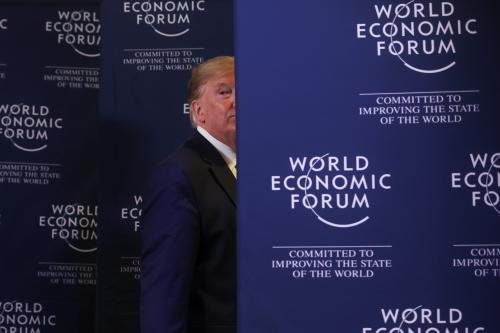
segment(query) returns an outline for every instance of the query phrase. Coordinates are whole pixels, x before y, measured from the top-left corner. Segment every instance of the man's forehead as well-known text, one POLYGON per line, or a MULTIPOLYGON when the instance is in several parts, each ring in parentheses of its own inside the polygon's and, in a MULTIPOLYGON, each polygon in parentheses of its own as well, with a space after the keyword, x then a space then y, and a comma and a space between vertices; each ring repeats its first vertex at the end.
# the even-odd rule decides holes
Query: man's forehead
POLYGON ((234 83, 234 72, 225 72, 227 73, 222 73, 218 75, 215 75, 208 80, 207 83, 216 86, 225 85, 234 83))
POLYGON ((234 71, 230 71, 228 72, 223 72, 217 75, 214 75, 208 79, 205 83, 200 86, 199 91, 200 95, 204 95, 206 92, 208 87, 210 90, 214 89, 218 89, 223 86, 235 86, 235 84, 234 71))

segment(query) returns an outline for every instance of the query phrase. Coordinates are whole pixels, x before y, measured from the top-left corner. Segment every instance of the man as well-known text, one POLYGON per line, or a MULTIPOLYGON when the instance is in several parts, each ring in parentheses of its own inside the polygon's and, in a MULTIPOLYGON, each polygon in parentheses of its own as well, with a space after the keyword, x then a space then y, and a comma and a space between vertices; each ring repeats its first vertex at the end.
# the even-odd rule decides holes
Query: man
POLYGON ((196 128, 194 136, 186 141, 181 148, 163 162, 154 174, 146 200, 142 225, 141 292, 141 319, 142 333, 236 333, 236 128, 234 59, 230 57, 215 57, 193 68, 189 89, 190 115, 192 124, 196 128))

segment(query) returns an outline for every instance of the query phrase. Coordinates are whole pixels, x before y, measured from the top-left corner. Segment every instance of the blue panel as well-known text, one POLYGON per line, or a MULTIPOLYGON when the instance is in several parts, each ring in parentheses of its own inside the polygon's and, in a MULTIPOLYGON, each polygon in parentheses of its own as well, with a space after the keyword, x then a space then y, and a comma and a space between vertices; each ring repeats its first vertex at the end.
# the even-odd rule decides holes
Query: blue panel
POLYGON ((497 317, 499 287, 500 232, 499 195, 499 117, 497 101, 500 49, 496 42, 499 28, 492 10, 494 1, 410 2, 406 5, 388 1, 256 1, 236 2, 236 37, 238 100, 239 252, 239 332, 364 332, 406 332, 420 328, 424 332, 444 332, 446 328, 465 332, 498 332, 500 327, 497 317))

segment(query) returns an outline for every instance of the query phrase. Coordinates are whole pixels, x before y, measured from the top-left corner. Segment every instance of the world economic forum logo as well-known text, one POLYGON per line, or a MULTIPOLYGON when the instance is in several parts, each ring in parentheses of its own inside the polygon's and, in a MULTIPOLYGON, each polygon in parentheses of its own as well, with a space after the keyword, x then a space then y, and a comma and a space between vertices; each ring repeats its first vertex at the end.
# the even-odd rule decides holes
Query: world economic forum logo
POLYGON ((442 306, 437 308, 420 305, 413 308, 400 308, 396 307, 392 308, 380 308, 380 315, 382 320, 382 324, 376 327, 370 326, 361 328, 361 333, 393 333, 414 332, 431 333, 445 332, 449 333, 456 332, 479 333, 490 332, 485 327, 479 324, 473 324, 473 316, 465 314, 462 309, 442 306))
POLYGON ((39 216, 38 221, 38 226, 49 231, 51 239, 59 241, 62 240, 73 250, 82 253, 89 253, 97 250, 97 227, 98 205, 68 204, 52 204, 50 214, 39 216))
POLYGON ((200 13, 205 12, 205 0, 177 1, 165 1, 144 0, 140 1, 125 1, 123 4, 123 13, 134 15, 136 25, 144 25, 148 26, 156 33, 165 37, 178 37, 184 35, 190 31, 190 26, 194 18, 200 13))
POLYGON ((24 103, 16 104, 0 104, 0 136, 10 141, 15 148, 27 152, 38 152, 48 148, 48 143, 54 133, 63 130, 63 118, 52 115, 49 107, 45 105, 32 105, 24 103))
POLYGON ((451 186, 452 190, 470 194, 469 202, 471 207, 481 207, 479 208, 487 207, 492 208, 500 217, 500 152, 490 153, 469 153, 467 158, 470 162, 469 167, 457 167, 451 174, 451 186))
POLYGON ((372 39, 376 41, 375 48, 377 56, 392 56, 396 58, 408 69, 425 74, 432 74, 446 71, 456 65, 456 54, 463 51, 463 42, 478 33, 478 20, 475 18, 459 15, 454 3, 450 2, 437 2, 429 1, 417 2, 413 0, 405 3, 393 4, 377 4, 373 5, 375 19, 370 22, 358 23, 356 27, 356 35, 358 39, 372 39))
POLYGON ((312 213, 318 221, 332 227, 341 228, 349 228, 358 226, 366 222, 370 219, 369 211, 372 206, 372 192, 391 190, 391 174, 386 172, 376 173, 370 171, 370 162, 368 157, 360 155, 352 156, 337 156, 327 153, 321 156, 307 157, 289 157, 289 165, 292 172, 287 175, 271 175, 271 191, 285 191, 290 193, 290 210, 297 210, 304 209, 312 213))
POLYGON ((8 28, 8 20, 9 19, 0 17, 0 31, 3 30, 7 30, 8 28))
POLYGON ((45 31, 48 33, 55 33, 58 44, 68 45, 78 54, 82 56, 92 58, 99 57, 100 53, 99 49, 101 38, 100 34, 101 30, 101 25, 97 11, 82 10, 74 11, 58 10, 56 19, 45 21, 45 31))
POLYGON ((8 300, 0 299, 0 333, 29 332, 40 332, 51 331, 57 327, 57 316, 47 310, 44 304, 36 301, 28 301, 8 300))

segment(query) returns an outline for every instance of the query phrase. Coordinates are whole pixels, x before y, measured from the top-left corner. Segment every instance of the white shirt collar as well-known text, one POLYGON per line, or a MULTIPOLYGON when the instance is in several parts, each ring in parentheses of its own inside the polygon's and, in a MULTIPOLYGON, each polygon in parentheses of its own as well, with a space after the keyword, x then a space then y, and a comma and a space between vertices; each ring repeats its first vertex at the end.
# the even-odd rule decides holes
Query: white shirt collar
POLYGON ((215 138, 210 134, 205 129, 200 126, 197 126, 197 128, 198 132, 210 142, 219 152, 222 156, 226 163, 230 168, 233 168, 236 164, 236 152, 234 151, 228 146, 215 138))

